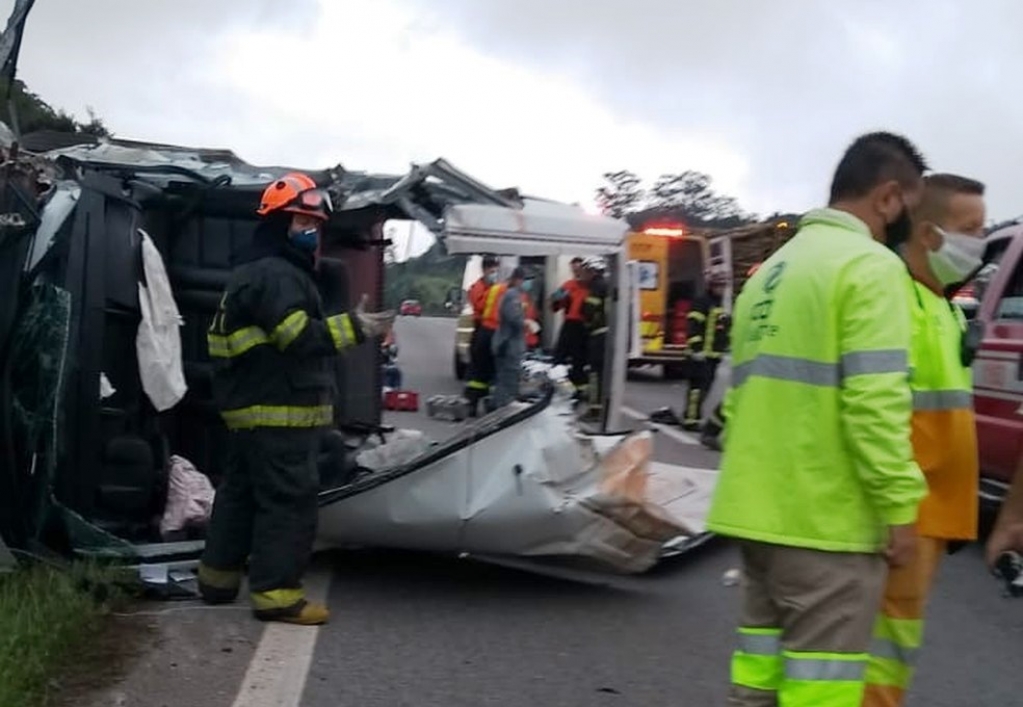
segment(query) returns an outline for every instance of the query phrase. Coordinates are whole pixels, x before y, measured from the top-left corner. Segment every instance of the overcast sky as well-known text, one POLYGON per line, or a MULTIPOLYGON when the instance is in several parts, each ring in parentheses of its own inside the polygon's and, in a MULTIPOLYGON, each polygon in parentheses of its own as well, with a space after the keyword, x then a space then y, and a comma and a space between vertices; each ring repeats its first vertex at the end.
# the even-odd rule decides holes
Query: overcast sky
MULTIPOLYGON (((626 168, 651 181, 661 173, 695 169, 710 173, 718 190, 737 197, 744 208, 759 213, 805 210, 824 201, 831 172, 843 148, 857 133, 880 128, 901 131, 916 142, 936 169, 965 173, 989 184, 989 215, 996 220, 1023 214, 1014 183, 1023 137, 1023 48, 1019 40, 1023 3, 1010 0, 770 0, 290 0, 37 0, 28 21, 19 67, 20 77, 47 101, 84 119, 91 105, 117 136, 208 147, 229 147, 249 162, 401 172, 411 163, 441 156, 486 183, 568 201, 590 202, 602 172, 626 168)), ((13 2, 0 2, 5 18, 13 2)))

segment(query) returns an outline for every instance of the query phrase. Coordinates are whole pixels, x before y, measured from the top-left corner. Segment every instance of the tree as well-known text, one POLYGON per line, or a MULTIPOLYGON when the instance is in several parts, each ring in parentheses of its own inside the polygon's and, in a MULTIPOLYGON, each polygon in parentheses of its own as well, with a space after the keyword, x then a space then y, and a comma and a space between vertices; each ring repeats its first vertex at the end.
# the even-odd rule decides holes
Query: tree
MULTIPOLYGON (((48 130, 65 133, 83 133, 99 137, 110 137, 111 133, 91 107, 87 109, 89 118, 88 123, 79 123, 72 115, 61 109, 55 109, 34 93, 21 81, 16 79, 12 85, 5 79, 0 79, 0 97, 5 103, 8 96, 12 99, 17 115, 21 133, 26 134, 43 130, 48 130)), ((11 119, 4 109, 0 114, 5 123, 11 119)))
POLYGON ((742 211, 735 198, 718 194, 713 190, 711 177, 705 173, 689 170, 678 173, 661 175, 649 189, 644 189, 640 178, 629 170, 604 173, 605 184, 596 189, 597 200, 604 213, 615 218, 629 218, 633 223, 658 218, 682 221, 691 226, 730 228, 756 222, 757 216, 742 211))
POLYGON ((622 170, 614 172, 607 172, 602 176, 606 183, 596 190, 597 203, 604 213, 615 218, 621 218, 627 214, 636 211, 641 205, 644 195, 640 178, 633 172, 626 170, 622 170))
POLYGON ((688 170, 680 173, 660 175, 650 191, 647 205, 650 210, 670 212, 682 212, 688 221, 706 223, 716 222, 744 216, 737 202, 733 197, 718 195, 711 187, 712 180, 709 175, 696 171, 688 170))

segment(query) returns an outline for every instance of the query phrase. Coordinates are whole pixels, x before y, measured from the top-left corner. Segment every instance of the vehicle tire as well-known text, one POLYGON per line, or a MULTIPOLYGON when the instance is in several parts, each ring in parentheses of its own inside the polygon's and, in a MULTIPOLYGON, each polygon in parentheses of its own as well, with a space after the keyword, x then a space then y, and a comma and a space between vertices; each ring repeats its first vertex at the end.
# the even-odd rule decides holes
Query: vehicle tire
POLYGON ((684 364, 663 364, 663 378, 666 380, 681 380, 686 378, 686 368, 684 364))
POLYGON ((454 370, 456 379, 460 381, 465 381, 467 374, 467 366, 460 358, 456 349, 454 356, 454 370))

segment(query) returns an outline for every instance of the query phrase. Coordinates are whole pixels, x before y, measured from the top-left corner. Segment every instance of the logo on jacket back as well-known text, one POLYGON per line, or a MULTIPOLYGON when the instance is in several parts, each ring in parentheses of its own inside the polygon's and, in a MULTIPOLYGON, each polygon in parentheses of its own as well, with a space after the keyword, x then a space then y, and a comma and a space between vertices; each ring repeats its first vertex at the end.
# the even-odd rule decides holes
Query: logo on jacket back
POLYGON ((779 326, 769 323, 774 302, 774 295, 775 291, 781 283, 782 277, 787 263, 783 261, 773 266, 765 273, 764 280, 761 290, 763 294, 762 299, 751 306, 749 341, 757 341, 776 336, 779 332, 779 326))

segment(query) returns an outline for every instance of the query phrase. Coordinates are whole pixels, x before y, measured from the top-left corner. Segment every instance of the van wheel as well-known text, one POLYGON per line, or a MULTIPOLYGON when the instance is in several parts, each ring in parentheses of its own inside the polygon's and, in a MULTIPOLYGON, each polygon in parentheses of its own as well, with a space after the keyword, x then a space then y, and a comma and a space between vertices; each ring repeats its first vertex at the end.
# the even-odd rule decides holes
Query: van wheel
POLYGON ((467 366, 460 358, 456 349, 454 356, 454 371, 456 379, 460 381, 465 381, 467 374, 467 366))

